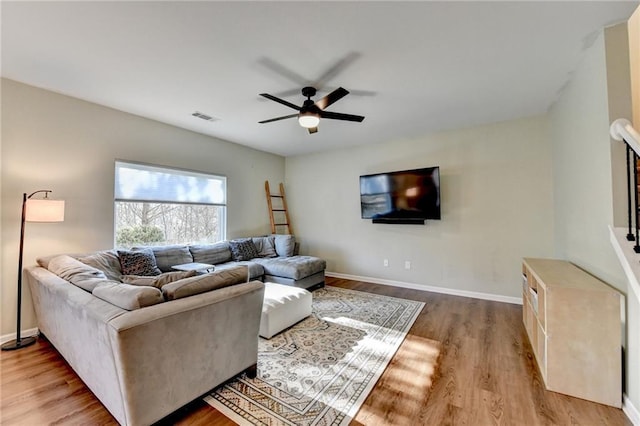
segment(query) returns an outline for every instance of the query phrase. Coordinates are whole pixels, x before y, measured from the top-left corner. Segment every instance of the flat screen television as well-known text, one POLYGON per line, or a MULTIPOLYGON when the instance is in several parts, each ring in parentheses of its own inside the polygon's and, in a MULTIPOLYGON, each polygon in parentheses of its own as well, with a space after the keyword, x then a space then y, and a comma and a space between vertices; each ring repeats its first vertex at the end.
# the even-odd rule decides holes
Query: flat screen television
POLYGON ((424 219, 441 219, 440 198, 440 180, 439 167, 433 167, 366 175, 360 176, 360 187, 361 215, 363 219, 371 219, 375 222, 382 223, 424 223, 424 219))

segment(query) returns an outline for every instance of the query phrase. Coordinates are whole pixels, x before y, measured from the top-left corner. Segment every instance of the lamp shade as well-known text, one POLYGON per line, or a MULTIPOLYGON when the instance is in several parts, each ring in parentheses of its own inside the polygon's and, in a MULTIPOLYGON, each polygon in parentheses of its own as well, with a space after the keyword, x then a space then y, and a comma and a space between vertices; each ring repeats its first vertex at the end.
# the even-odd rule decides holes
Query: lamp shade
POLYGON ((25 219, 29 222, 60 222, 64 221, 64 209, 65 203, 63 200, 41 199, 28 199, 26 202, 26 208, 25 219))

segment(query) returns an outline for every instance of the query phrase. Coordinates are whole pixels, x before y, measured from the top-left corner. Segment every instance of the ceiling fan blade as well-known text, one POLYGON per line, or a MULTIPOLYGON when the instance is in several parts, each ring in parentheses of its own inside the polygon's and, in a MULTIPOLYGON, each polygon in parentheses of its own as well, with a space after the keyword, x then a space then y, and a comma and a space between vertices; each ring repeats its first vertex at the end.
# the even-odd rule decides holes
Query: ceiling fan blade
MULTIPOLYGON (((294 71, 275 61, 267 57, 262 57, 258 62, 265 67, 279 75, 284 77, 297 84, 297 85, 304 86, 309 85, 310 81, 309 81, 299 74, 294 71)), ((299 93, 298 89, 295 94, 299 93)))
POLYGON ((302 108, 298 106, 287 101, 268 94, 266 93, 261 93, 260 96, 262 96, 266 98, 274 101, 299 111, 302 108))
POLYGON ((294 89, 291 89, 285 90, 278 92, 276 92, 274 96, 279 97, 286 97, 298 95, 300 94, 300 89, 298 88, 294 89))
POLYGON ((321 76, 316 79, 313 85, 314 87, 319 88, 323 87, 326 83, 335 77, 357 59, 360 57, 360 53, 356 52, 350 52, 343 58, 339 60, 333 65, 323 72, 321 76))
POLYGON ((317 107, 323 110, 329 106, 342 98, 350 92, 340 86, 339 88, 330 93, 316 102, 315 103, 317 107))
POLYGON ((262 124, 277 121, 285 119, 297 117, 299 115, 297 114, 290 114, 292 115, 283 116, 266 120, 260 121, 259 124, 262 124))
POLYGON ((314 127, 312 128, 308 128, 308 130, 309 134, 313 134, 318 132, 318 127, 314 127))
POLYGON ((363 116, 339 113, 326 111, 320 111, 320 115, 322 118, 342 120, 348 121, 361 122, 366 118, 363 116))

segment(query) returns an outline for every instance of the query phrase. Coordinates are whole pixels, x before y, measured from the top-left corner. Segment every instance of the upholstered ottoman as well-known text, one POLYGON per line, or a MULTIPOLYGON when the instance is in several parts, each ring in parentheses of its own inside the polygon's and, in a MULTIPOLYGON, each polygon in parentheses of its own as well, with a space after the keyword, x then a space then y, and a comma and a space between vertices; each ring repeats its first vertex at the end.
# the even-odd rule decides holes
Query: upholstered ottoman
POLYGON ((259 332, 260 336, 269 339, 278 333, 300 321, 310 315, 312 311, 312 294, 308 291, 304 289, 276 283, 265 282, 265 291, 259 332))

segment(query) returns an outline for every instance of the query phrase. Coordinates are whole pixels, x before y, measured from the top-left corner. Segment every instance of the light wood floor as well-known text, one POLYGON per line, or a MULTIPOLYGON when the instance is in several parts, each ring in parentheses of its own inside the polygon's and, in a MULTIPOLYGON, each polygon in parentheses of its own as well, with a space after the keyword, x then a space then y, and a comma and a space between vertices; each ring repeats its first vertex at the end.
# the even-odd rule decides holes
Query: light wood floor
MULTIPOLYGON (((521 322, 521 306, 390 287, 328 277, 327 284, 357 290, 422 301, 427 304, 389 366, 361 408, 351 425, 549 425, 631 425, 621 410, 551 392, 545 390, 521 322), (438 364, 434 372, 430 369, 429 358, 438 355, 438 364)), ((70 424, 115 424, 115 420, 85 386, 50 344, 41 339, 36 345, 16 351, 1 353, 1 402, 0 425, 70 424)), ((164 424, 201 425, 232 425, 234 424, 204 402, 198 400, 164 420, 164 424)))

